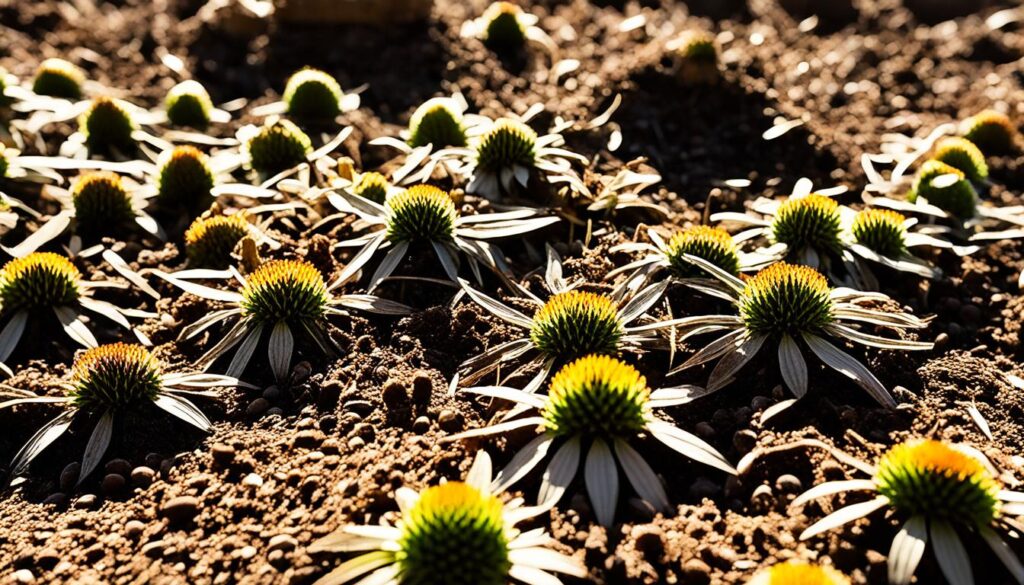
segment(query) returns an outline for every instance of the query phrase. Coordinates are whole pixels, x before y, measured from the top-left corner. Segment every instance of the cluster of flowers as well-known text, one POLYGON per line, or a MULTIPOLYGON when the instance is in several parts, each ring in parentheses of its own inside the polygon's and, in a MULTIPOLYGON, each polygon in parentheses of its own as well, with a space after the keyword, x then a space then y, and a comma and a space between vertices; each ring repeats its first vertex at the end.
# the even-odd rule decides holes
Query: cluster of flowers
MULTIPOLYGON (((33 403, 63 403, 68 409, 39 429, 13 460, 16 474, 65 432, 79 413, 99 419, 85 448, 80 482, 97 467, 111 442, 114 416, 150 403, 204 431, 212 424, 188 397, 216 397, 217 387, 254 387, 240 380, 262 343, 274 379, 286 385, 298 343, 337 356, 332 319, 360 311, 396 317, 414 309, 376 294, 402 278, 443 285, 455 290, 453 303, 470 301, 522 333, 463 362, 452 391, 490 400, 503 411, 493 424, 447 437, 450 442, 532 428, 538 433, 495 475, 487 451, 479 450, 465 481, 395 493, 402 520, 395 526, 346 526, 314 545, 315 551, 364 553, 339 565, 321 583, 427 583, 442 575, 455 584, 558 583, 552 572, 583 578, 589 573, 577 560, 555 552, 544 528, 520 532, 515 525, 559 506, 580 472, 595 518, 606 527, 615 522, 621 470, 633 492, 661 513, 672 510, 672 498, 642 452, 647 436, 680 455, 728 474, 744 472, 750 461, 735 466, 711 444, 667 421, 660 411, 692 403, 728 386, 763 348, 775 351, 782 380, 795 396, 766 411, 765 420, 790 407, 810 391, 805 350, 859 386, 882 407, 895 408, 898 402, 875 374, 834 341, 892 350, 930 350, 933 344, 904 338, 906 333, 926 329, 929 321, 891 307, 868 263, 939 279, 939 268, 909 251, 920 246, 971 254, 979 241, 1017 234, 993 225, 1024 225, 1024 213, 979 202, 988 174, 984 152, 1017 148, 1016 129, 1003 117, 987 112, 966 123, 961 137, 894 140, 888 154, 865 158, 870 193, 892 194, 916 158, 928 153, 905 200, 869 195, 858 212, 835 201, 844 189, 816 190, 803 180, 784 201, 758 199, 747 213, 714 213, 711 221, 749 226, 735 236, 721 226, 696 226, 612 248, 635 259, 593 283, 566 280, 561 257, 548 245, 541 297, 522 284, 496 241, 550 233, 561 225, 615 228, 614 213, 631 208, 669 214, 638 196, 661 178, 630 164, 611 177, 582 172, 592 161, 566 147, 566 133, 596 131, 607 123, 620 101, 592 121, 558 119, 543 133, 531 125, 544 108, 496 119, 474 114, 461 95, 431 99, 415 110, 404 133, 369 143, 397 151, 389 172, 359 171, 336 153, 352 132, 337 121, 359 105, 359 97, 322 70, 302 69, 290 78, 279 101, 248 111, 264 123, 241 128, 232 138, 210 138, 207 127, 230 120, 235 103, 216 108, 202 85, 188 80, 172 88, 162 109, 149 111, 99 93, 88 100, 84 73, 65 61, 47 60, 27 88, 3 76, 4 107, 21 116, 10 124, 16 144, 58 122, 78 119, 78 129, 53 156, 26 156, 12 147, 0 151, 0 177, 12 191, 43 188, 61 207, 47 217, 20 199, 4 195, 0 230, 25 237, 5 251, 13 258, 0 269, 0 362, 11 361, 31 321, 56 317, 64 333, 87 350, 75 360, 61 397, 7 389, 0 409, 33 403), (169 372, 147 348, 151 340, 130 321, 156 315, 94 298, 99 289, 114 287, 160 299, 146 275, 212 302, 217 308, 181 330, 179 338, 208 344, 194 372, 169 372), (288 253, 271 225, 282 210, 313 217, 311 232, 332 233, 336 223, 355 234, 331 248, 346 264, 336 275, 288 253), (130 228, 155 241, 177 231, 183 240, 186 266, 176 272, 138 271, 101 242, 130 228), (675 351, 716 334, 665 377, 716 361, 706 384, 650 388, 636 358, 651 351, 675 351), (675 316, 663 308, 674 285, 685 286, 723 306, 722 314, 675 316), (84 311, 100 315, 136 335, 138 343, 100 345, 84 311), (546 461, 535 505, 501 496, 546 461), (422 249, 437 258, 437 272, 395 275, 422 249), (81 266, 97 255, 121 278, 84 277, 81 266), (481 292, 496 281, 515 305, 481 292), (882 162, 896 166, 887 180, 873 167, 882 162), (225 213, 237 199, 261 203, 225 213), (310 128, 332 128, 332 134, 310 136, 310 128), (867 328, 889 330, 900 337, 878 335, 867 328), (64 190, 69 170, 81 174, 64 190), (903 212, 928 217, 923 226, 903 212), (263 261, 260 251, 285 258, 263 261)), ((890 554, 890 582, 909 583, 930 538, 944 574, 956 585, 974 582, 955 524, 979 533, 1020 583, 1024 568, 991 527, 1012 526, 1024 495, 1003 489, 991 464, 975 450, 933 441, 912 441, 892 449, 876 466, 843 457, 873 478, 817 485, 792 505, 845 490, 876 491, 876 499, 835 512, 805 531, 805 539, 888 506, 909 517, 890 554)), ((463 30, 498 52, 536 42, 553 51, 553 42, 521 8, 501 1, 463 30)), ((714 38, 693 32, 671 44, 683 80, 710 81, 719 74, 714 38)), ((787 562, 754 576, 751 583, 850 583, 832 568, 787 562)))

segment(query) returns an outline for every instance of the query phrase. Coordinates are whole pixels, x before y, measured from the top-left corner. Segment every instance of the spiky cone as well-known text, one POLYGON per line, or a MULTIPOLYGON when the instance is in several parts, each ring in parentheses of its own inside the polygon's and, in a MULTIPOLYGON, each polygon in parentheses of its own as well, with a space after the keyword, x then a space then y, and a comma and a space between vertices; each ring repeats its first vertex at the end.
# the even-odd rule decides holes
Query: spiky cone
POLYGON ((435 583, 442 574, 444 582, 453 585, 503 585, 510 582, 522 582, 531 585, 548 585, 561 583, 552 573, 561 573, 581 578, 587 575, 586 569, 574 559, 547 548, 549 540, 543 530, 520 533, 515 525, 540 513, 536 508, 523 508, 521 499, 503 505, 491 483, 491 460, 482 450, 477 455, 465 481, 450 481, 418 492, 406 487, 399 488, 394 495, 401 515, 397 525, 345 526, 314 543, 310 550, 315 553, 364 553, 339 566, 318 581, 316 585, 341 585, 355 581, 392 585, 435 583))
POLYGON ((502 252, 490 240, 521 235, 560 222, 557 216, 547 215, 541 210, 520 209, 507 212, 462 216, 449 193, 431 185, 417 185, 391 195, 381 204, 355 193, 353 189, 340 189, 328 196, 328 201, 342 214, 356 214, 367 224, 378 229, 339 244, 343 246, 359 246, 358 250, 338 278, 344 282, 354 279, 380 249, 389 249, 387 254, 371 277, 369 287, 371 292, 395 271, 413 246, 428 245, 433 249, 447 277, 458 283, 461 256, 465 255, 476 280, 481 281, 481 264, 503 279, 509 279, 509 271, 502 252))
POLYGON ((999 155, 1008 153, 1017 149, 1019 144, 1019 132, 1016 126, 1008 116, 994 110, 985 110, 963 121, 960 129, 962 136, 976 145, 987 155, 999 155))
POLYGON ((217 398, 213 389, 219 387, 255 387, 233 378, 202 373, 167 373, 160 362, 143 346, 115 342, 89 349, 74 360, 68 381, 64 385, 64 397, 40 397, 30 392, 18 390, 0 390, 0 395, 9 399, 0 403, 0 410, 24 404, 43 403, 63 404, 65 411, 41 427, 26 443, 16 455, 11 466, 15 475, 25 472, 33 459, 62 435, 79 415, 99 418, 86 445, 78 480, 79 484, 95 470, 109 446, 113 435, 115 418, 130 413, 143 417, 148 415, 144 408, 151 404, 203 431, 209 431, 213 424, 188 398, 194 396, 217 398))
POLYGON ((352 188, 353 193, 376 203, 383 204, 387 198, 391 186, 386 177, 380 173, 372 172, 368 172, 360 174, 358 180, 352 188))
POLYGON ((282 98, 287 106, 287 113, 295 118, 314 120, 327 120, 332 119, 341 113, 341 102, 344 94, 340 85, 334 77, 323 71, 310 68, 306 68, 296 72, 289 78, 282 98))
POLYGON ((492 3, 481 17, 484 23, 482 39, 485 45, 493 51, 501 53, 512 53, 522 50, 527 44, 526 28, 521 21, 523 9, 511 2, 499 1, 492 3))
POLYGON ((288 169, 306 161, 306 157, 313 152, 311 140, 298 126, 288 120, 280 119, 265 124, 245 145, 245 150, 253 169, 262 174, 270 175, 288 169))
POLYGON ((461 381, 469 386, 501 367, 540 368, 525 388, 533 391, 539 389, 554 368, 588 353, 619 355, 625 352, 640 353, 649 349, 666 349, 665 336, 669 334, 667 323, 646 316, 647 311, 660 301, 671 281, 665 280, 636 291, 620 289, 613 292, 615 296, 579 291, 562 277, 561 261, 549 245, 545 282, 552 294, 546 302, 532 296, 523 300, 537 309, 531 318, 518 310, 484 294, 464 283, 463 287, 470 299, 492 314, 521 331, 511 341, 490 348, 460 364, 461 381))
POLYGON ((200 129, 207 128, 211 120, 211 114, 214 108, 211 98, 202 84, 193 80, 185 80, 172 87, 165 99, 165 108, 169 123, 178 126, 185 126, 200 129))
POLYGON ((730 384, 738 373, 768 342, 777 348, 779 365, 784 382, 799 400, 807 393, 807 367, 798 341, 802 340, 821 361, 854 381, 884 407, 896 407, 895 401, 879 380, 860 362, 827 341, 824 337, 832 337, 868 346, 897 350, 930 350, 934 344, 883 337, 865 333, 855 328, 857 323, 867 323, 898 331, 926 328, 928 323, 909 314, 885 312, 864 307, 861 303, 890 300, 885 295, 830 287, 824 276, 809 267, 778 263, 762 270, 746 282, 696 256, 686 256, 688 260, 710 273, 724 285, 720 297, 731 299, 738 314, 688 317, 669 322, 681 341, 713 330, 724 332, 722 336, 694 354, 685 363, 671 371, 670 375, 717 359, 718 363, 711 373, 707 388, 712 393, 730 384))
MULTIPOLYGON (((132 328, 126 317, 131 316, 137 317, 150 315, 143 312, 119 307, 110 303, 92 298, 92 288, 102 287, 126 288, 104 279, 84 280, 78 269, 67 257, 49 252, 35 252, 8 261, 0 270, 0 316, 7 321, 0 335, 0 363, 5 362, 17 346, 27 328, 29 317, 41 317, 48 313, 55 315, 68 335, 81 346, 89 348, 97 346, 97 341, 82 315, 85 310, 100 315, 135 333, 140 339, 148 343, 144 336, 132 328)), ((102 257, 115 267, 128 266, 121 258, 107 249, 102 257)), ((125 273, 126 278, 133 277, 133 284, 141 285, 147 293, 155 294, 140 276, 125 273)))
POLYGON ((244 372, 265 332, 269 334, 267 345, 267 360, 278 383, 287 383, 296 342, 295 334, 303 334, 312 340, 321 351, 329 355, 335 354, 340 350, 328 333, 329 318, 333 316, 347 316, 350 308, 386 315, 407 315, 410 307, 369 295, 336 295, 331 292, 342 283, 337 279, 328 285, 319 271, 306 260, 269 260, 245 276, 240 277, 236 269, 213 274, 208 270, 186 270, 171 274, 155 271, 156 275, 186 292, 228 305, 183 328, 178 339, 190 339, 218 324, 234 321, 232 325, 197 362, 200 367, 208 368, 218 359, 237 348, 227 370, 227 376, 238 377, 244 372), (196 283, 191 280, 218 278, 241 281, 241 290, 218 289, 196 283))
POLYGON ((105 171, 93 171, 80 176, 75 182, 71 191, 71 198, 74 208, 78 232, 92 238, 114 233, 118 228, 122 228, 132 223, 136 215, 132 198, 118 174, 105 171))
POLYGON ((133 153, 137 146, 133 134, 139 128, 125 104, 113 98, 102 96, 94 99, 90 106, 79 118, 79 132, 83 135, 85 143, 90 152, 106 154, 118 153, 127 154, 133 153))
POLYGON ((967 179, 977 184, 987 180, 989 172, 985 157, 981 150, 974 144, 967 139, 956 137, 947 137, 942 139, 936 144, 935 151, 932 158, 947 164, 961 171, 967 179))
POLYGON ((788 561, 780 563, 760 572, 747 582, 747 585, 851 585, 851 580, 846 576, 834 568, 824 565, 819 565, 797 561, 788 561))
POLYGON ((209 158, 194 146, 182 145, 161 154, 158 164, 157 184, 158 188, 157 199, 163 205, 173 209, 183 209, 193 212, 209 207, 213 200, 212 191, 215 185, 215 179, 209 163, 209 158))
POLYGON ((643 433, 651 436, 670 448, 697 461, 729 473, 736 471, 719 452, 693 435, 659 419, 654 414, 654 409, 685 404, 699 397, 701 389, 691 386, 650 390, 644 377, 633 367, 614 357, 589 354, 564 366, 553 377, 546 397, 529 391, 500 386, 466 388, 467 392, 513 402, 514 406, 502 423, 457 434, 446 440, 452 441, 473 437, 499 435, 521 428, 536 427, 541 431, 498 475, 492 487, 504 491, 530 473, 553 447, 555 452, 542 478, 538 506, 542 508, 554 507, 562 498, 578 472, 582 453, 589 446, 585 467, 585 485, 598 521, 605 526, 613 525, 618 499, 620 465, 634 490, 657 510, 667 510, 670 506, 668 496, 652 468, 633 447, 643 433))
POLYGON ((960 535, 976 533, 982 537, 1018 583, 1024 583, 1024 566, 995 530, 1005 524, 1003 517, 1024 514, 1024 494, 1004 489, 998 478, 998 472, 980 451, 963 444, 952 444, 934 440, 913 439, 891 448, 874 466, 842 453, 843 459, 872 478, 828 482, 814 487, 795 499, 791 505, 798 508, 817 498, 848 492, 867 492, 874 495, 873 499, 838 509, 806 529, 799 538, 807 539, 888 508, 905 522, 893 541, 889 555, 888 580, 892 585, 906 585, 910 583, 928 545, 932 545, 941 572, 952 583, 974 583, 971 564, 960 535))
POLYGON ((233 263, 232 254, 239 242, 245 237, 251 234, 251 225, 243 210, 231 215, 215 215, 211 217, 200 217, 193 221, 184 234, 185 250, 190 266, 196 268, 204 268, 225 269, 233 263))
POLYGON ((714 35, 702 30, 688 30, 670 43, 669 48, 676 66, 677 77, 686 85, 712 85, 720 79, 718 48, 714 35))
POLYGON ((978 197, 974 188, 963 171, 941 161, 930 159, 923 164, 916 175, 913 185, 907 196, 908 201, 915 204, 920 197, 932 205, 961 220, 972 219, 976 214, 978 197))
POLYGON ((82 97, 82 87, 85 82, 85 75, 80 68, 65 60, 57 58, 51 58, 43 61, 37 69, 33 80, 32 91, 39 95, 76 100, 82 97))
POLYGON ((448 147, 463 147, 467 145, 466 131, 462 113, 451 106, 451 98, 432 98, 417 108, 410 119, 408 130, 409 134, 407 142, 410 147, 417 148, 431 145, 436 149, 448 147))
POLYGON ((881 255, 896 258, 905 253, 907 249, 906 240, 907 236, 906 217, 890 209, 864 209, 857 213, 851 228, 851 232, 856 242, 881 255))
POLYGON ((811 249, 829 253, 838 253, 841 248, 842 219, 838 203, 834 199, 815 193, 803 197, 786 199, 778 208, 771 223, 771 234, 773 241, 783 243, 793 250, 811 249))
POLYGON ((685 259, 685 256, 690 255, 702 258, 734 276, 739 274, 741 262, 739 252, 731 235, 722 228, 702 225, 698 225, 675 233, 668 242, 665 254, 671 273, 678 278, 690 278, 703 275, 701 270, 685 259))

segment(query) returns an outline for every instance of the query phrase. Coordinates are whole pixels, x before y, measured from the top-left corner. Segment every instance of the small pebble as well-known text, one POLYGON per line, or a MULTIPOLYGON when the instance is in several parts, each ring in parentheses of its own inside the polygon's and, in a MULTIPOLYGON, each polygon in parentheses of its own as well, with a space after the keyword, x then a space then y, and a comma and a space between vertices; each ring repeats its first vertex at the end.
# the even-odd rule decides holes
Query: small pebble
POLYGON ((225 467, 230 465, 234 460, 236 453, 234 447, 221 443, 216 443, 211 448, 211 454, 214 461, 217 464, 225 467))
POLYGON ((74 508, 85 509, 92 509, 96 507, 98 503, 98 497, 94 494, 84 494, 77 499, 74 503, 74 508))
POLYGON ((66 494, 62 492, 58 492, 51 494, 43 500, 43 504, 56 505, 54 506, 62 507, 67 504, 68 498, 66 494))
POLYGON ((408 399, 408 394, 404 385, 399 382, 394 380, 390 380, 384 384, 381 393, 382 400, 387 407, 391 409, 401 407, 408 399))
POLYGON ((462 426, 461 417, 458 413, 450 409, 444 409, 439 413, 438 420, 439 424, 442 429, 448 432, 454 432, 460 430, 462 426))
POLYGON ((745 429, 736 432, 733 437, 733 444, 737 451, 743 454, 747 453, 756 445, 757 439, 757 434, 753 431, 749 429, 745 429))
POLYGON ((19 569, 13 573, 12 577, 13 577, 14 582, 19 583, 25 584, 34 582, 35 578, 34 574, 28 569, 19 569))
POLYGON ((262 486, 264 482, 263 478, 259 475, 255 473, 250 473, 244 477, 242 481, 242 484, 249 487, 258 487, 262 486))
POLYGON ((270 417, 271 416, 275 416, 282 417, 284 413, 282 408, 278 407, 271 407, 266 412, 266 416, 270 417))
POLYGON ((165 544, 163 540, 156 540, 147 543, 141 547, 141 552, 147 557, 156 559, 162 557, 164 552, 165 544))
POLYGON ((290 535, 284 534, 280 534, 271 538, 268 544, 268 553, 277 550, 290 551, 295 549, 298 545, 298 541, 290 535))
POLYGON ((196 497, 190 496, 177 496, 163 503, 160 510, 161 514, 173 523, 184 523, 192 520, 198 512, 200 502, 196 497))
POLYGON ((105 495, 114 495, 120 493, 124 488, 126 486, 127 482, 124 476, 116 473, 110 473, 105 475, 101 483, 101 489, 105 495))
POLYGON ((714 438, 715 434, 715 429, 710 423, 701 421, 694 428, 696 434, 702 438, 706 439, 710 439, 714 438))
POLYGON ((430 401, 433 390, 433 382, 429 374, 424 371, 418 371, 414 376, 412 386, 412 398, 415 403, 420 404, 426 404, 430 401))
POLYGON ((343 405, 343 411, 356 413, 364 417, 373 412, 374 408, 371 402, 364 400, 348 400, 343 405))
POLYGON ((145 524, 138 520, 129 520, 125 525, 125 531, 126 535, 133 538, 138 536, 144 532, 145 528, 145 524))
POLYGON ((139 466, 131 471, 131 480, 133 485, 144 488, 152 484, 156 474, 152 468, 145 466, 139 466))
POLYGON ((258 552, 256 548, 250 545, 244 547, 239 551, 239 555, 242 559, 247 560, 255 557, 258 552))
POLYGON ((69 491, 75 487, 81 468, 80 462, 73 462, 64 467, 60 477, 60 487, 62 491, 69 491))
POLYGON ((419 416, 413 423, 413 431, 419 434, 423 434, 429 431, 431 424, 431 422, 429 418, 425 416, 419 416))
POLYGON ((350 449, 357 449, 362 448, 366 444, 365 440, 360 437, 356 436, 349 439, 348 444, 350 449))
POLYGON ((780 492, 785 493, 799 493, 802 489, 802 482, 795 475, 789 474, 785 474, 778 477, 775 484, 776 489, 780 492))
POLYGON ((247 405, 246 414, 251 418, 256 418, 263 414, 270 407, 270 403, 264 398, 260 397, 255 399, 247 405))
POLYGON ((105 471, 109 474, 118 474, 126 477, 130 475, 132 467, 131 463, 124 459, 112 459, 105 466, 105 471))
POLYGON ((771 489, 768 485, 762 484, 757 487, 753 492, 750 499, 752 506, 757 510, 763 512, 767 511, 772 505, 774 503, 775 499, 771 489))
POLYGON ((281 389, 276 385, 271 385, 266 388, 262 393, 262 397, 268 401, 272 402, 279 399, 281 395, 281 389))

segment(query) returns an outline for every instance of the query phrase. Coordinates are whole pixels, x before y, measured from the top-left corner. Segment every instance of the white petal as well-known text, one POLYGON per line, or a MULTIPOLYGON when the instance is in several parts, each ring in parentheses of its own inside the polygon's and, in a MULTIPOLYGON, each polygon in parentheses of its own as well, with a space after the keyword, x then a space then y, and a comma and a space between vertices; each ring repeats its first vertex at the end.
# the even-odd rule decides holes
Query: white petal
POLYGON ((923 555, 928 541, 927 528, 927 521, 921 516, 914 516, 905 523, 892 542, 888 560, 888 579, 891 585, 908 585, 911 581, 923 555))
POLYGON ((930 534, 936 558, 943 574, 951 585, 974 585, 974 580, 969 558, 960 538, 950 524, 944 520, 932 519, 930 523, 930 534))
POLYGON ((836 511, 820 520, 805 530, 800 536, 800 540, 805 540, 819 534, 833 529, 866 516, 889 504, 889 499, 881 495, 872 500, 848 506, 836 511))
POLYGON ((845 480, 826 482, 813 487, 794 499, 790 504, 791 507, 799 507, 813 500, 826 496, 851 491, 876 490, 877 487, 873 480, 865 479, 855 479, 853 480, 845 480))
POLYGON ((577 474, 581 452, 580 437, 572 437, 562 446, 556 452, 542 476, 540 489, 538 495, 538 507, 553 507, 558 503, 577 474))
POLYGON ((782 336, 778 350, 778 357, 782 376, 788 388, 799 398, 803 397, 806 393, 808 376, 806 363, 797 344, 789 334, 782 336))
POLYGON ((587 457, 584 473, 587 491, 597 519, 604 526, 609 527, 613 524, 618 498, 618 470, 613 456, 607 444, 603 439, 598 438, 594 440, 587 457))
POLYGON ((640 496, 660 511, 666 511, 671 507, 665 490, 657 476, 643 457, 624 440, 616 438, 614 442, 615 453, 630 483, 640 496))
POLYGON ((491 493, 501 493, 524 477, 531 471, 545 458, 550 447, 553 442, 553 438, 546 434, 542 433, 521 449, 512 459, 497 475, 491 484, 491 493))

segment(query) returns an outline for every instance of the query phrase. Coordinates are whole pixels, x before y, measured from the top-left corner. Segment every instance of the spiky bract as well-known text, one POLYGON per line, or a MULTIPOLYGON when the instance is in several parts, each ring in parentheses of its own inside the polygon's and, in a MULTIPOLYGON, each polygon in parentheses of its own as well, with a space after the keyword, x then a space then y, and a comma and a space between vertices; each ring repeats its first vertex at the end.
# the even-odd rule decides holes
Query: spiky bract
POLYGON ((685 259, 684 255, 690 255, 704 259, 732 275, 739 274, 740 261, 739 254, 731 235, 722 228, 699 225, 675 233, 668 243, 665 253, 672 272, 677 277, 686 278, 702 275, 706 273, 685 259))
POLYGON ((71 386, 68 391, 77 407, 90 411, 106 411, 133 407, 155 400, 162 387, 161 369, 159 363, 148 350, 139 345, 120 343, 116 343, 88 349, 73 364, 71 386))
POLYGON ((208 207, 212 200, 211 192, 215 182, 208 158, 204 153, 192 146, 182 145, 162 154, 157 179, 159 200, 164 204, 182 207, 189 210, 196 210, 208 207))
POLYGON ((1019 133, 1016 127, 1007 115, 993 110, 985 110, 963 122, 962 133, 965 138, 975 144, 987 155, 1008 153, 1016 148, 1019 133))
POLYGON ((289 114, 298 118, 315 119, 332 119, 341 112, 341 101, 344 95, 341 87, 334 77, 323 71, 310 68, 305 68, 295 73, 289 78, 283 96, 283 100, 287 105, 289 114))
POLYGON ((590 437, 615 438, 628 438, 641 431, 646 423, 647 405, 650 392, 644 376, 631 366, 613 357, 602 355, 589 355, 566 365, 553 377, 543 412, 546 431, 554 436, 569 436, 582 435, 590 437))
POLYGON ((302 260, 274 260, 264 264, 248 276, 245 286, 241 289, 243 314, 263 323, 272 323, 285 322, 298 325, 304 322, 316 321, 323 317, 328 306, 329 294, 321 273, 309 262, 302 260))
POLYGON ((431 585, 441 582, 451 585, 502 585, 508 582, 508 573, 511 567, 502 503, 497 498, 463 482, 449 482, 423 490, 413 508, 403 515, 400 525, 402 532, 395 558, 400 567, 399 580, 403 585, 431 585))
POLYGON ((975 457, 948 444, 933 440, 915 440, 892 447, 881 459, 875 479, 879 492, 888 498, 896 509, 910 516, 921 515, 931 518, 948 520, 979 528, 988 525, 999 515, 1000 505, 997 495, 1002 486, 985 465, 975 457))
POLYGON ((691 30, 683 33, 679 39, 677 55, 682 58, 713 63, 717 63, 718 57, 717 48, 714 35, 702 30, 691 30))
POLYGON ((386 177, 380 173, 374 172, 368 172, 360 174, 358 182, 353 186, 352 191, 356 194, 370 200, 380 204, 384 203, 386 199, 390 185, 386 177))
POLYGON ((522 9, 517 5, 511 2, 498 1, 490 5, 482 17, 486 23, 483 33, 483 41, 488 48, 500 52, 510 52, 518 50, 525 46, 527 40, 526 31, 520 20, 522 9))
POLYGON ((120 177, 115 173, 104 171, 87 172, 77 179, 71 191, 72 201, 75 211, 75 217, 79 227, 83 232, 100 233, 109 233, 112 228, 124 225, 132 220, 136 215, 131 198, 120 177))
POLYGON ((206 128, 209 124, 212 111, 214 107, 211 99, 207 91, 199 82, 192 80, 185 80, 174 86, 168 93, 165 100, 165 106, 167 117, 171 124, 178 126, 188 126, 201 129, 206 128))
POLYGON ((976 211, 977 193, 962 171, 943 162, 931 159, 925 162, 919 170, 908 197, 909 202, 916 202, 919 197, 923 197, 929 203, 958 218, 964 220, 974 217, 976 211), (943 177, 944 182, 946 175, 953 175, 956 179, 946 184, 936 184, 936 179, 943 177))
POLYGON ((588 354, 615 354, 625 329, 619 319, 617 308, 613 300, 606 296, 588 292, 571 290, 553 295, 533 317, 530 338, 533 344, 546 355, 564 360, 569 360, 588 354))
POLYGON ((8 261, 0 271, 0 302, 4 313, 25 309, 36 309, 40 310, 75 304, 80 294, 78 283, 82 278, 81 273, 68 258, 51 252, 35 252, 26 256, 8 261))
POLYGON ((906 250, 905 240, 906 236, 905 217, 901 214, 892 210, 871 208, 858 212, 854 219, 851 230, 856 242, 883 256, 898 257, 906 250))
POLYGON ((85 76, 81 69, 66 60, 55 58, 51 58, 43 61, 36 70, 33 82, 32 91, 39 95, 71 99, 79 99, 82 95, 82 86, 85 81, 85 76))
POLYGON ((134 151, 136 144, 133 134, 138 127, 127 107, 117 99, 103 96, 94 99, 91 105, 79 118, 79 130, 84 137, 86 146, 93 152, 108 153, 112 151, 127 153, 134 151))
POLYGON ((974 182, 980 182, 986 180, 989 173, 984 154, 975 144, 966 139, 957 137, 945 137, 937 143, 933 158, 949 165, 963 172, 968 179, 974 182))
POLYGON ((780 205, 776 212, 771 225, 771 233, 774 241, 785 243, 792 249, 811 248, 821 251, 838 252, 841 248, 841 216, 837 202, 831 198, 817 194, 811 194, 805 197, 788 199, 780 205))
POLYGON ((305 133, 289 120, 280 119, 266 124, 246 144, 251 166, 258 172, 270 174, 285 170, 304 162, 313 149, 311 140, 305 133))
POLYGON ((497 172, 517 165, 532 168, 535 162, 538 136, 536 132, 524 123, 508 118, 501 118, 494 122, 493 126, 479 138, 476 147, 476 154, 479 167, 486 171, 497 172))
POLYGON ((824 275, 809 267, 791 265, 781 261, 762 270, 749 280, 739 298, 739 309, 746 329, 754 333, 777 336, 813 331, 834 321, 830 288, 824 275))
POLYGON ((421 105, 413 114, 409 123, 409 133, 408 144, 415 148, 431 144, 434 148, 455 147, 463 147, 467 145, 467 140, 462 115, 451 106, 449 98, 434 98, 421 105))
POLYGON ((455 224, 458 214, 453 201, 448 193, 436 187, 428 185, 417 185, 395 195, 385 204, 388 211, 387 218, 387 239, 392 242, 415 241, 445 241, 451 239, 455 229, 455 224))
POLYGON ((186 254, 192 267, 204 267, 222 269, 227 268, 232 262, 231 254, 240 240, 250 234, 250 225, 244 212, 239 212, 229 216, 220 215, 198 218, 189 226, 184 235, 186 254))
POLYGON ((751 580, 747 585, 851 585, 850 579, 832 567, 821 565, 817 565, 799 561, 789 561, 783 563, 779 563, 760 573, 751 580))

